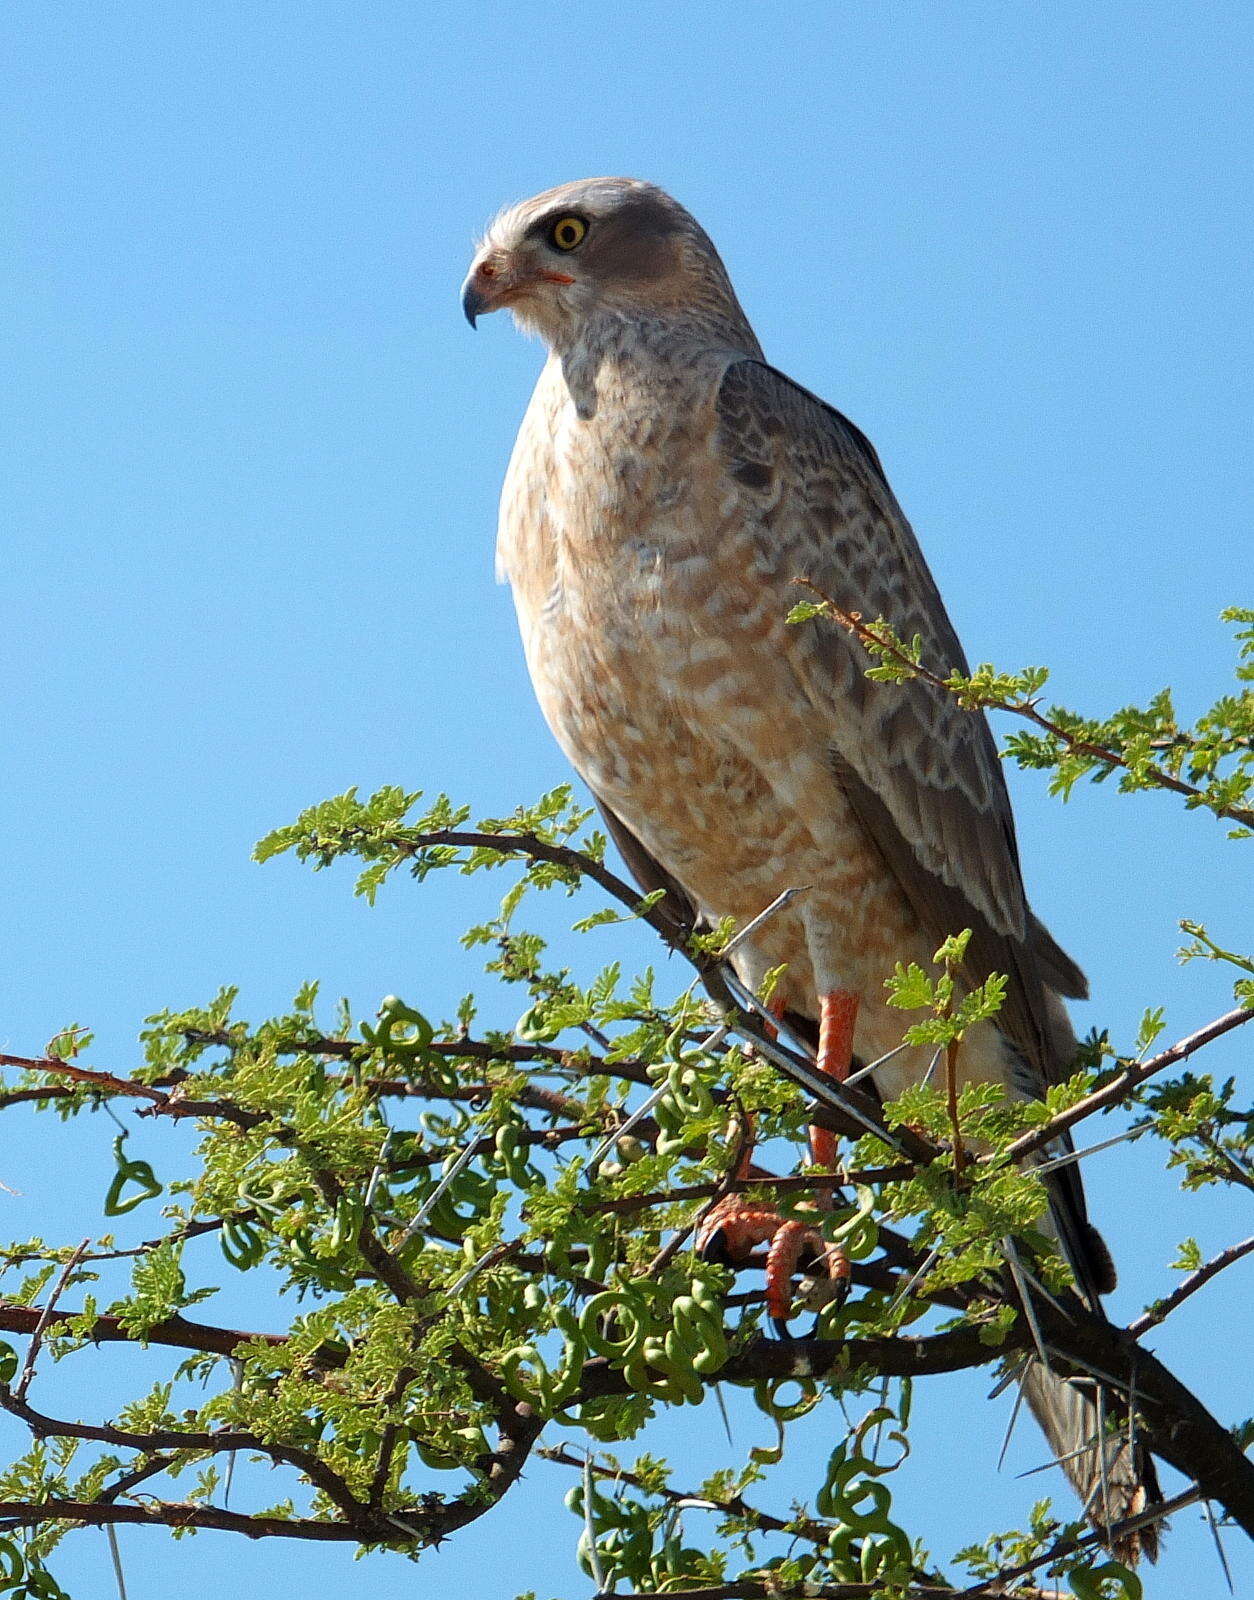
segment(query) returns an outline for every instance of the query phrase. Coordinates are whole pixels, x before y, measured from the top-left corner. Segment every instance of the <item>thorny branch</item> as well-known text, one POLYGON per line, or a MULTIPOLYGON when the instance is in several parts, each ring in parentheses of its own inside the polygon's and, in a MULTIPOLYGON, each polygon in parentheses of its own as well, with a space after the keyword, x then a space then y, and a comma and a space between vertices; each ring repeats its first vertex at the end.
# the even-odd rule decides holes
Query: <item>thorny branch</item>
MULTIPOLYGON (((1056 1540, 1047 1551, 1029 1561, 1017 1564, 959 1592, 949 1586, 918 1581, 903 1591, 903 1600, 977 1600, 978 1596, 993 1600, 1013 1593, 1015 1600, 1065 1600, 1057 1590, 1040 1590, 1021 1582, 1033 1572, 1100 1543, 1103 1537, 1096 1533, 1056 1540)), ((666 1487, 651 1491, 670 1506, 702 1508, 741 1520, 760 1532, 785 1533, 823 1547, 835 1529, 833 1524, 797 1516, 787 1520, 751 1505, 739 1493, 710 1500, 703 1492, 685 1492, 666 1487)), ((768 1585, 749 1580, 688 1590, 666 1590, 666 1600, 676 1596, 725 1596, 742 1593, 763 1600, 777 1600, 792 1593, 810 1600, 823 1596, 876 1598, 883 1588, 874 1583, 809 1584, 796 1588, 773 1581, 768 1585)), ((1198 1500, 1197 1490, 1188 1490, 1147 1514, 1132 1515, 1116 1525, 1119 1533, 1130 1533, 1152 1521, 1160 1521, 1198 1500)), ((591 1473, 600 1480, 646 1487, 638 1475, 618 1465, 602 1465, 592 1461, 591 1473)), ((585 1471, 588 1464, 564 1446, 540 1449, 537 1453, 547 1461, 585 1471)), ((613 1591, 607 1591, 597 1600, 610 1600, 613 1591)))
MULTIPOLYGON (((966 1328, 921 1339, 848 1340, 836 1345, 807 1341, 790 1346, 760 1345, 739 1356, 721 1376, 744 1381, 799 1375, 821 1376, 835 1367, 870 1366, 881 1373, 917 1376, 986 1363, 1000 1354, 980 1342, 978 1329, 966 1328)), ((1222 1428, 1144 1352, 1138 1352, 1138 1390, 1143 1406, 1158 1407, 1159 1425, 1148 1424, 1156 1449, 1208 1489, 1243 1525, 1254 1529, 1254 1493, 1247 1482, 1251 1471, 1222 1428)), ((1254 1013, 1244 1007, 1220 1018, 1147 1061, 1127 1065, 1110 1083, 1055 1119, 1017 1141, 1001 1159, 1020 1157, 1046 1144, 1087 1115, 1119 1101, 1134 1087, 1251 1018, 1254 1013)), ((198 1116, 221 1117, 242 1127, 269 1120, 268 1114, 247 1112, 228 1101, 180 1102, 177 1089, 163 1092, 135 1080, 57 1060, 18 1058, 19 1062, 95 1091, 143 1099, 155 1114, 187 1115, 194 1103, 198 1116)), ((464 1354, 455 1356, 495 1408, 515 1414, 487 1468, 496 1484, 514 1479, 540 1430, 481 1365, 464 1354)), ((228 1355, 253 1338, 281 1344, 281 1337, 215 1328, 176 1315, 148 1331, 149 1342, 228 1355)), ((365 1219, 361 1225, 357 1245, 369 1269, 403 1301, 412 1303, 421 1293, 365 1219)), ((35 1333, 41 1327, 64 1327, 72 1314, 53 1311, 51 1302, 44 1310, 0 1304, 0 1330, 35 1333)), ((1222 1269, 1254 1247, 1249 1240, 1210 1264, 1175 1292, 1154 1315, 1134 1324, 1134 1333, 1143 1332, 1222 1269)), ((623 1201, 593 1202, 614 1209, 713 1196, 729 1183, 696 1185, 667 1194, 625 1197, 623 1201)), ((581 1393, 588 1397, 623 1392, 622 1373, 594 1359, 586 1365, 581 1393)), ((803 1190, 816 1180, 805 1176, 793 1179, 753 1178, 729 1181, 737 1189, 803 1190)), ((129 1337, 118 1320, 100 1314, 91 1327, 92 1339, 125 1341, 129 1337)), ((1109 1349, 1109 1331, 1096 1358, 1099 1369, 1116 1374, 1127 1367, 1126 1355, 1109 1349)), ((906 1163, 872 1172, 841 1174, 842 1179, 884 1181, 914 1170, 906 1163)), ((1084 1354, 1073 1343, 1074 1328, 1070 1320, 1050 1334, 1062 1353, 1084 1354)), ((317 1178, 332 1207, 344 1193, 335 1177, 323 1172, 317 1178)), ((574 1129, 537 1131, 536 1141, 580 1133, 574 1129)))
MULTIPOLYGON (((163 1526, 175 1529, 208 1529, 238 1533, 250 1538, 274 1537, 331 1542, 361 1543, 361 1528, 349 1523, 312 1518, 266 1516, 259 1513, 235 1512, 203 1504, 146 1500, 141 1504, 98 1500, 76 1501, 52 1499, 35 1502, 0 1502, 0 1527, 35 1526, 51 1522, 96 1526, 119 1524, 163 1526)), ((391 1531, 392 1542, 401 1543, 394 1525, 391 1531)))
MULTIPOLYGON (((516 1483, 543 1430, 544 1419, 502 1385, 492 1365, 452 1338, 445 1356, 492 1415, 497 1441, 474 1461, 475 1484, 456 1499, 426 1496, 420 1505, 386 1511, 381 1504, 402 1426, 389 1416, 384 1423, 367 1500, 361 1500, 317 1454, 243 1430, 138 1430, 58 1420, 34 1409, 25 1399, 41 1340, 67 1331, 76 1314, 56 1306, 78 1263, 141 1253, 166 1241, 151 1241, 130 1251, 74 1252, 43 1309, 0 1301, 0 1329, 32 1339, 17 1387, 0 1387, 0 1404, 39 1437, 83 1438, 141 1452, 144 1457, 89 1502, 53 1498, 35 1505, 0 1502, 0 1526, 35 1525, 42 1521, 127 1522, 222 1529, 246 1534, 387 1544, 435 1542, 489 1510, 516 1483), (167 1468, 180 1452, 210 1454, 249 1450, 296 1469, 331 1501, 340 1518, 277 1518, 167 1501, 125 1502, 121 1497, 167 1468)), ((1097 1372, 1135 1403, 1144 1442, 1199 1486, 1167 1509, 1200 1492, 1217 1501, 1239 1525, 1254 1534, 1254 1469, 1226 1429, 1136 1340, 1225 1268, 1254 1251, 1254 1238, 1222 1252, 1124 1331, 1067 1302, 1066 1310, 1033 1296, 1035 1317, 1061 1371, 1097 1372)), ((747 1383, 871 1370, 885 1376, 921 1376, 989 1364, 1030 1346, 1029 1332, 1020 1320, 994 1348, 972 1322, 942 1333, 749 1344, 710 1379, 747 1383)), ((0 1106, 83 1093, 141 1099, 144 1115, 220 1120, 245 1132, 262 1126, 280 1145, 297 1141, 275 1116, 222 1099, 191 1100, 178 1079, 144 1082, 49 1057, 0 1056, 0 1063, 47 1075, 58 1081, 0 1094, 0 1106)), ((869 1170, 777 1178, 765 1173, 586 1203, 585 1209, 611 1214, 707 1199, 729 1192, 802 1193, 821 1182, 879 1184, 910 1177, 936 1153, 916 1138, 898 1164, 869 1170)), ((1145 1062, 1125 1063, 1100 1090, 985 1161, 1014 1162, 1048 1145, 1084 1118, 1123 1101, 1137 1086, 1254 1017, 1254 1008, 1237 1008, 1145 1062)), ((615 1075, 649 1083, 645 1062, 610 1062, 591 1052, 467 1039, 433 1041, 427 1049, 448 1059, 575 1070, 582 1076, 615 1075)), ((511 851, 578 871, 635 911, 639 893, 582 853, 523 833, 515 835, 443 830, 403 841, 403 854, 441 845, 511 851)), ((520 1144, 548 1147, 614 1127, 622 1112, 531 1084, 510 1088, 513 1103, 567 1124, 519 1131, 520 1144)), ((230 1357, 249 1344, 285 1345, 288 1336, 215 1327, 175 1315, 146 1327, 142 1342, 230 1357)), ((337 1082, 375 1095, 486 1103, 501 1085, 348 1074, 337 1082)), ((402 1304, 415 1305, 431 1292, 407 1271, 366 1212, 354 1240, 364 1266, 402 1304)), ((857 1279, 890 1289, 919 1264, 919 1252, 888 1228, 879 1229, 883 1259, 855 1267, 857 1279)), ((630 1393, 623 1370, 598 1357, 585 1361, 572 1405, 630 1393)), ((317 1035, 275 1046, 278 1053, 307 1053, 364 1065, 369 1045, 317 1035)), ((1086 1537, 963 1593, 996 1596, 1040 1566, 1094 1542, 1086 1537)), ((758 1512, 737 1497, 719 1507, 768 1531, 820 1538, 813 1528, 758 1512)), ((643 919, 717 984, 718 960, 695 956, 669 919, 649 907, 643 919)), ((120 1318, 98 1313, 83 1332, 91 1341, 138 1342, 120 1318)), ((312 1176, 329 1208, 336 1209, 347 1193, 345 1176, 315 1164, 312 1176)), ((749 1580, 687 1593, 728 1599, 766 1594, 749 1580)), ((547 1273, 546 1258, 499 1246, 495 1258, 547 1273)), ((188 1030, 188 1041, 234 1048, 240 1041, 230 1031, 188 1030)), ((836 1584, 815 1591, 837 1598, 869 1595, 874 1585, 836 1584)), ((382 1411, 400 1406, 413 1374, 397 1374, 382 1411)), ((344 1351, 328 1344, 314 1365, 329 1373, 344 1362, 344 1351)), ((218 1218, 191 1222, 167 1238, 191 1237, 222 1225, 218 1218)), ((954 1595, 952 1589, 915 1584, 911 1596, 954 1595)), ((657 1138, 657 1124, 645 1120, 633 1130, 648 1143, 657 1138)), ((941 1291, 936 1303, 965 1304, 966 1292, 941 1291)), ((471 1143, 472 1153, 488 1154, 494 1141, 484 1134, 471 1143)), ((653 1262, 660 1269, 682 1233, 653 1262)), ((600 1286, 571 1277, 581 1293, 600 1286)), ((1045 1594, 1019 1586, 1016 1595, 1045 1594)), ((729 1304, 758 1298, 731 1295, 729 1304)))
MULTIPOLYGON (((1004 1568, 993 1577, 959 1591, 951 1596, 951 1600, 976 1600, 1009 1592, 1004 1585, 1014 1584, 1013 1595, 1018 1596, 1033 1591, 1020 1589, 1017 1585, 1021 1579, 1070 1555, 1096 1547, 1104 1542, 1103 1535, 1096 1531, 1084 1535, 1060 1539, 1042 1554, 1024 1562, 1004 1568)), ((1189 1489, 1148 1511, 1132 1515, 1113 1524, 1106 1532, 1106 1538, 1123 1538, 1153 1523, 1164 1521, 1179 1511, 1198 1501, 1198 1490, 1189 1489)))
MULTIPOLYGON (((205 1352, 230 1357, 243 1345, 254 1343, 270 1344, 278 1347, 287 1343, 287 1335, 222 1328, 198 1322, 176 1315, 152 1324, 145 1333, 145 1342, 173 1348, 205 1352)), ((138 1343, 136 1336, 117 1316, 97 1313, 86 1331, 86 1338, 93 1343, 138 1343)), ((24 1335, 32 1334, 44 1314, 37 1309, 0 1300, 0 1331, 24 1335)), ((47 1317, 44 1331, 64 1335, 79 1312, 59 1311, 47 1317)), ((333 1357, 328 1356, 327 1365, 338 1364, 333 1357)))
POLYGON ((391 845, 401 855, 414 857, 431 848, 446 847, 493 851, 508 855, 515 854, 563 868, 591 881, 654 930, 667 946, 680 954, 700 970, 718 965, 716 960, 693 952, 685 929, 668 910, 664 902, 651 906, 643 905, 640 889, 624 880, 595 858, 570 846, 556 844, 531 832, 495 833, 456 829, 440 829, 420 833, 410 838, 396 837, 391 845))
POLYGON ((1208 1044, 1254 1019, 1254 1008, 1240 1007, 1214 1020, 1169 1048, 1142 1062, 1127 1061, 1108 1082, 1067 1110, 1060 1113, 1049 1122, 1017 1139, 995 1158, 1000 1162, 1017 1162, 1049 1144, 1083 1120, 1097 1112, 1108 1109, 1124 1101, 1133 1090, 1153 1076, 1182 1062, 1208 1044))

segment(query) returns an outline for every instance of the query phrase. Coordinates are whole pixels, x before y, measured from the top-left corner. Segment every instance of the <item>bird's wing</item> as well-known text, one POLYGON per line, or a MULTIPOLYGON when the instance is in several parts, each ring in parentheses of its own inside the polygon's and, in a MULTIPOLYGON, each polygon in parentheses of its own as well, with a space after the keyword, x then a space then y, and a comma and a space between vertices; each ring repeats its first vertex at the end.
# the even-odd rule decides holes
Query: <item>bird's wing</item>
MULTIPOLYGON (((821 617, 784 631, 784 648, 798 691, 826 717, 833 774, 935 944, 969 927, 967 967, 973 982, 999 971, 1010 979, 998 1022, 1022 1064, 1014 1079, 1023 1092, 1038 1095, 1069 1072, 1075 1043, 1048 992, 1079 998, 1088 994, 1084 976, 1032 913, 1026 901, 1009 798, 992 735, 982 714, 964 710, 949 693, 920 680, 888 685, 864 677, 873 660, 846 627, 821 617)), ((758 540, 757 564, 765 579, 780 584, 781 609, 804 592, 787 588, 793 578, 807 578, 842 609, 888 620, 900 638, 921 640, 923 664, 938 675, 968 671, 966 659, 919 547, 868 440, 838 412, 764 363, 750 359, 729 365, 718 393, 719 449, 739 501, 731 514, 758 540)), ((1114 1286, 1109 1253, 1089 1223, 1078 1170, 1067 1166, 1047 1179, 1063 1247, 1090 1299, 1114 1286)))
MULTIPOLYGON (((884 685, 864 677, 873 661, 846 628, 825 618, 786 630, 784 648, 799 692, 826 717, 833 771, 923 924, 936 939, 970 927, 969 963, 974 977, 1006 972, 1012 981, 1000 1022, 1038 1080, 1037 1092, 1065 1063, 1058 1061, 1044 988, 1073 996, 1085 993, 1084 977, 1033 916, 1026 902, 1009 799, 993 739, 983 715, 962 709, 951 695, 922 681, 884 685)), ((913 533, 893 496, 871 445, 839 413, 764 363, 745 359, 728 366, 718 393, 719 452, 738 499, 736 520, 755 531, 761 572, 781 587, 781 606, 805 596, 787 587, 793 578, 807 578, 844 609, 887 619, 903 639, 921 638, 923 663, 938 674, 967 670, 965 657, 913 533)))

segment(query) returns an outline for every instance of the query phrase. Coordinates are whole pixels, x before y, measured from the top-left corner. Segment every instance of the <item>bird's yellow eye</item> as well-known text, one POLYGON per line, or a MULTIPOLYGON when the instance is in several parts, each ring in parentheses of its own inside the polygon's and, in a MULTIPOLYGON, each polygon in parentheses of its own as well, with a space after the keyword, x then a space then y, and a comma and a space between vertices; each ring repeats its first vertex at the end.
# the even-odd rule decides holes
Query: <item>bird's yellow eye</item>
POLYGON ((569 215, 559 218, 552 226, 549 233, 549 239, 552 245, 559 250, 566 252, 574 250, 583 240, 587 232, 587 223, 579 216, 569 215))

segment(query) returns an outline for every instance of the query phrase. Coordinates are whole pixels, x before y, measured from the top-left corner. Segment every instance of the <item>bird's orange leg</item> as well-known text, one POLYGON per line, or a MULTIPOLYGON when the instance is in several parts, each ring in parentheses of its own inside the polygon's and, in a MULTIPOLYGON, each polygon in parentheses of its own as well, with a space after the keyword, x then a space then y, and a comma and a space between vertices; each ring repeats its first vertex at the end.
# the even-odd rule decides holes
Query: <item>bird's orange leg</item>
MULTIPOLYGON (((825 1241, 820 1231, 798 1219, 781 1223, 772 1240, 766 1268, 767 1310, 782 1337, 791 1313, 792 1279, 798 1266, 804 1264, 811 1272, 821 1264, 838 1301, 843 1301, 850 1288, 850 1264, 842 1249, 825 1241)), ((859 998, 850 991, 836 990, 821 996, 818 1060, 819 1069, 842 1083, 849 1076, 859 998)), ((836 1163, 837 1137, 829 1130, 812 1124, 808 1134, 813 1163, 830 1170, 836 1163)), ((818 1189, 815 1200, 822 1209, 830 1208, 833 1197, 830 1187, 818 1189)))
MULTIPOLYGON (((819 1069, 841 1083, 848 1079, 852 1061, 854 1036, 859 1002, 856 994, 838 989, 822 996, 820 1002, 818 1061, 819 1069)), ((829 1129, 812 1126, 809 1135, 812 1158, 816 1165, 829 1168, 836 1164, 837 1138, 829 1129)), ((826 1202, 830 1206, 831 1198, 828 1190, 826 1202)))
POLYGON ((821 997, 818 1063, 820 1069, 842 1083, 849 1075, 852 1058, 854 1034, 859 1005, 858 996, 850 991, 837 989, 821 997))
MULTIPOLYGON (((770 1240, 766 1269, 766 1299, 768 1315, 781 1337, 788 1337, 787 1325, 792 1313, 792 1280, 799 1266, 812 1273, 821 1267, 837 1302, 844 1299, 850 1288, 850 1265, 842 1249, 827 1242, 818 1228, 799 1219, 784 1220, 773 1207, 753 1202, 740 1195, 728 1195, 709 1212, 697 1232, 695 1247, 703 1259, 717 1260, 734 1267, 745 1264, 755 1246, 770 1240)), ((821 998, 818 1062, 820 1068, 842 1083, 849 1074, 858 997, 846 991, 835 991, 821 998)), ((828 1169, 835 1165, 836 1139, 830 1131, 813 1125, 808 1134, 813 1162, 828 1169)), ((820 1208, 832 1205, 832 1189, 823 1187, 815 1195, 820 1208)), ((735 1175, 740 1179, 748 1174, 749 1152, 746 1148, 735 1175)), ((772 1007, 778 1017, 783 1009, 772 1007)))

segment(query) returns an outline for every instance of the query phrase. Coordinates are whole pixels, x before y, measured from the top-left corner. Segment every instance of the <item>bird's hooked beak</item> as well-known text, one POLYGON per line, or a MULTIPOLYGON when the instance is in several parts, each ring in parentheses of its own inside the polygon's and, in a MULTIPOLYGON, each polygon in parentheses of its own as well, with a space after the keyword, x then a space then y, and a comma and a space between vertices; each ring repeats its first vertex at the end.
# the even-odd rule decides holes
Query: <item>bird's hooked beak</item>
POLYGON ((494 311, 522 286, 523 277, 513 259, 503 251, 489 249, 475 260, 462 287, 461 302, 464 314, 471 327, 475 328, 478 317, 494 311))
POLYGON ((477 319, 506 305, 513 299, 544 282, 566 287, 575 281, 571 275, 520 263, 503 252, 493 252, 484 255, 474 263, 462 287, 461 302, 464 315, 473 329, 476 325, 477 319))
POLYGON ((463 312, 473 330, 476 326, 478 317, 491 309, 487 296, 474 280, 473 272, 465 281, 462 287, 461 304, 463 312))

